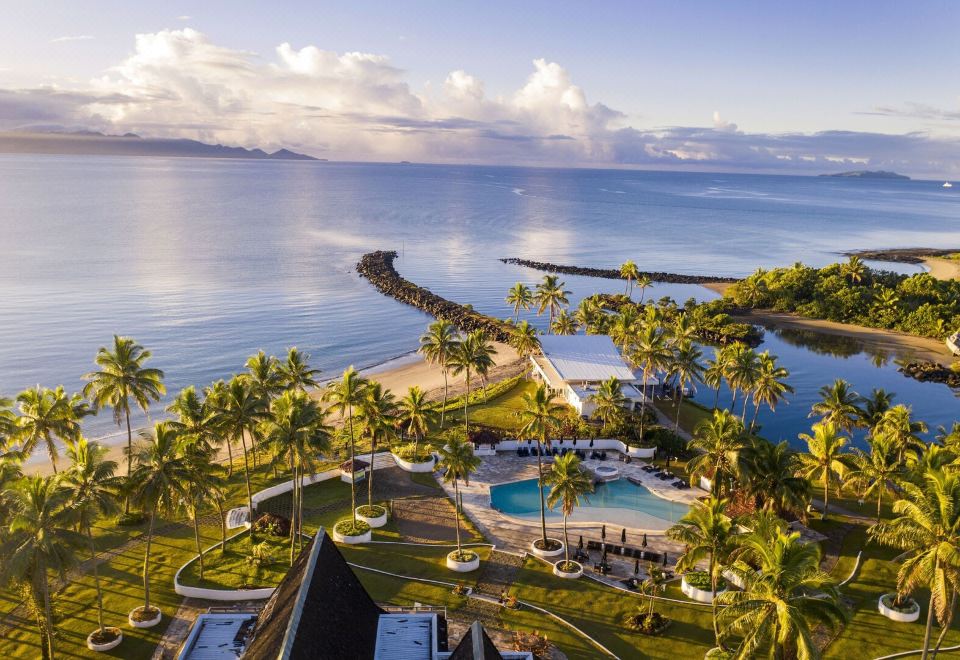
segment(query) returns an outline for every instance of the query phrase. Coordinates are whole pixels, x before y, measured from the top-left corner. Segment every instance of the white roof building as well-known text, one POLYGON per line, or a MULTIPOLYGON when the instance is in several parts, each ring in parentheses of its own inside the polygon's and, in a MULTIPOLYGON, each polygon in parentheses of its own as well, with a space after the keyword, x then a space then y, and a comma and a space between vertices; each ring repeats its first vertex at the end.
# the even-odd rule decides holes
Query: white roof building
MULTIPOLYGON (((630 403, 631 408, 643 401, 644 393, 641 385, 642 375, 637 373, 628 365, 610 337, 605 335, 547 335, 540 337, 541 355, 531 356, 534 374, 548 386, 553 394, 564 399, 583 416, 589 416, 596 407, 591 400, 602 382, 614 376, 622 382, 621 390, 630 403)), ((646 380, 646 390, 658 384, 658 378, 649 375, 646 380)))

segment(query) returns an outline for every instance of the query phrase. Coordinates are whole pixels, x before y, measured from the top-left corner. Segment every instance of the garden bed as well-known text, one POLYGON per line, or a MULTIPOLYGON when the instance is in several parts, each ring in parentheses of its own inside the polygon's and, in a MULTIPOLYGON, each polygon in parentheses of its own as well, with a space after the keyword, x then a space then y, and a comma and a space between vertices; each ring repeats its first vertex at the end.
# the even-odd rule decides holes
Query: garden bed
POLYGON ((372 538, 371 528, 369 524, 361 520, 357 520, 356 523, 349 519, 337 522, 333 530, 333 537, 335 541, 347 544, 360 544, 369 542, 372 538))
POLYGON ((268 598, 289 569, 290 538, 257 534, 256 539, 260 557, 257 561, 252 559, 248 532, 244 532, 228 540, 227 552, 220 552, 219 545, 204 551, 204 576, 202 581, 199 576, 199 562, 195 557, 182 568, 176 577, 176 589, 181 595, 221 600, 242 600, 268 598), (205 590, 207 594, 190 593, 195 590, 205 590), (216 598, 216 591, 223 591, 222 597, 216 598))
POLYGON ((554 557, 558 556, 564 552, 564 545, 562 541, 555 539, 547 538, 547 542, 546 547, 543 547, 543 540, 539 538, 530 543, 530 547, 533 554, 541 558, 554 557))
POLYGON ((447 568, 456 572, 470 572, 479 568, 480 562, 479 554, 470 550, 462 550, 459 554, 456 550, 447 554, 446 561, 447 568))

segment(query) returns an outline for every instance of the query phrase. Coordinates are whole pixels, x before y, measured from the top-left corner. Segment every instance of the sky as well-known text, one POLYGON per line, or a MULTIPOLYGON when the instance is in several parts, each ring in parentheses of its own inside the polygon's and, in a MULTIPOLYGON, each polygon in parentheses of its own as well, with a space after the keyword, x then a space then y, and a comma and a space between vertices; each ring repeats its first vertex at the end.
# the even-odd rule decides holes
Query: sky
POLYGON ((103 0, 26 2, 0 1, 0 130, 94 130, 157 137, 185 137, 246 147, 289 148, 336 160, 413 161, 811 173, 849 169, 887 169, 930 178, 960 177, 960 3, 954 2, 546 2, 337 2, 289 0, 283 3, 223 1, 143 3, 103 0))

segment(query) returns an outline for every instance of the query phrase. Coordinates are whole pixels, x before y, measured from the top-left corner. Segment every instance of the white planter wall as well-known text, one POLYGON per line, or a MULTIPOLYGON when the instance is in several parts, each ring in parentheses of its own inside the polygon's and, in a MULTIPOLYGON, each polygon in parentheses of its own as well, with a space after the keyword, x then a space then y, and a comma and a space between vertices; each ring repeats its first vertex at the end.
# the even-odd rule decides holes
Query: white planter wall
POLYGON ((385 507, 382 515, 375 517, 367 517, 359 513, 360 506, 358 507, 356 513, 357 518, 368 524, 372 528, 379 528, 384 526, 387 521, 387 513, 385 507))
MULTIPOLYGON (((252 495, 252 500, 254 511, 258 508, 259 503, 285 493, 293 491, 294 480, 290 480, 260 491, 252 495)), ((302 485, 307 486, 327 480, 336 478, 340 476, 340 471, 338 467, 325 472, 303 477, 302 481, 302 485)))
MULTIPOLYGON (((132 610, 128 616, 128 622, 133 628, 144 629, 153 627, 159 624, 162 619, 162 612, 157 608, 158 613, 155 619, 144 621, 137 621, 132 618, 133 612, 132 610)), ((151 607, 156 607, 152 605, 151 607)))
POLYGON ((479 555, 475 553, 474 559, 466 562, 461 562, 454 559, 448 553, 446 560, 446 567, 452 571, 464 573, 473 571, 479 569, 480 561, 479 555))
POLYGON ((577 562, 573 562, 580 568, 577 571, 569 572, 562 571, 559 567, 559 565, 564 562, 562 560, 553 565, 553 574, 558 577, 565 579, 575 579, 580 578, 583 574, 583 566, 577 562))
POLYGON ((550 539, 548 536, 548 540, 552 540, 559 543, 559 548, 555 550, 544 550, 538 549, 535 545, 536 539, 530 543, 530 549, 533 554, 539 557, 543 558, 556 557, 564 553, 564 543, 558 539, 550 539))
MULTIPOLYGON (((686 596, 698 602, 709 604, 713 603, 713 593, 709 590, 703 590, 688 584, 685 575, 681 582, 681 590, 686 596)), ((719 594, 725 592, 726 588, 722 589, 718 589, 716 593, 719 594)))
POLYGON ((436 463, 436 461, 432 460, 428 462, 416 463, 404 460, 395 454, 391 454, 397 466, 406 471, 412 473, 428 473, 433 471, 436 463))
MULTIPOLYGON (((653 447, 635 448, 629 447, 618 439, 595 439, 591 448, 589 439, 578 439, 575 445, 572 439, 552 440, 550 445, 559 449, 567 448, 568 450, 577 449, 584 451, 603 450, 620 452, 636 458, 652 458, 657 450, 653 447)), ((526 447, 534 447, 538 444, 534 441, 528 444, 525 440, 506 440, 499 442, 496 446, 496 451, 515 451, 519 448, 526 447)))
POLYGON ((346 544, 358 544, 369 543, 372 538, 372 529, 363 534, 355 536, 345 536, 338 533, 334 525, 332 537, 335 541, 346 544))
MULTIPOLYGON (((906 613, 897 611, 887 606, 883 603, 883 595, 878 600, 878 611, 887 618, 896 622, 908 623, 918 621, 920 614, 920 606, 915 611, 906 613)), ((885 594, 893 598, 895 594, 885 594)))

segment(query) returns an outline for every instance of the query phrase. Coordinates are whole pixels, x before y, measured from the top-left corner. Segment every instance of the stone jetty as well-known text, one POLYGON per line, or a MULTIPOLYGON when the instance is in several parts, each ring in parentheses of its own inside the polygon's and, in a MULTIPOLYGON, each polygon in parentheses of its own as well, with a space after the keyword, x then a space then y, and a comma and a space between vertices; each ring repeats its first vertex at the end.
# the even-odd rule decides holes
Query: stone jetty
MULTIPOLYGON (((500 261, 507 264, 514 264, 541 271, 574 275, 578 275, 611 279, 622 279, 618 269, 608 269, 563 265, 517 258, 501 258, 500 261)), ((735 278, 700 275, 690 275, 651 271, 641 271, 640 276, 644 276, 655 282, 690 284, 727 283, 739 281, 735 278)))

